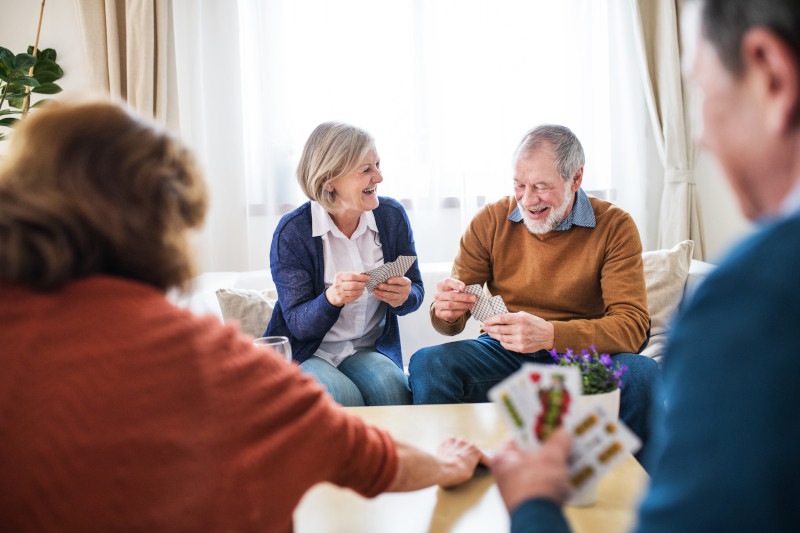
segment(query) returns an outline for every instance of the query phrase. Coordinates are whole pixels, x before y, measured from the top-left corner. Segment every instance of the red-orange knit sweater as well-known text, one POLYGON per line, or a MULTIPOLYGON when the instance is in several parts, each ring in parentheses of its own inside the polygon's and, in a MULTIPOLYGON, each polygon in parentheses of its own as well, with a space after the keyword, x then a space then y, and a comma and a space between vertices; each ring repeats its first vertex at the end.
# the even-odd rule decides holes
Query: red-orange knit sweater
MULTIPOLYGON (((507 218, 516 207, 516 201, 510 196, 485 207, 477 213, 462 237, 451 275, 468 285, 485 283, 491 295, 501 295, 509 312, 525 311, 554 323, 555 349, 561 354, 568 348, 579 351, 594 344, 598 351, 612 354, 624 352, 636 353, 645 341, 649 322, 639 233, 630 215, 612 204, 589 196, 596 223, 594 228, 574 225, 569 229, 538 235, 531 234, 522 222, 513 222, 507 218)), ((434 327, 443 334, 453 335, 462 331, 469 312, 452 325, 436 317, 431 308, 431 315, 434 327)))
POLYGON ((313 380, 265 349, 255 348, 232 327, 222 325, 213 317, 197 317, 168 303, 163 294, 149 286, 116 278, 97 276, 78 281, 50 294, 0 283, 0 531, 74 530, 79 531, 139 530, 144 531, 291 531, 292 511, 305 491, 319 481, 330 481, 372 497, 389 487, 398 469, 394 441, 384 432, 369 426, 335 406, 313 380))

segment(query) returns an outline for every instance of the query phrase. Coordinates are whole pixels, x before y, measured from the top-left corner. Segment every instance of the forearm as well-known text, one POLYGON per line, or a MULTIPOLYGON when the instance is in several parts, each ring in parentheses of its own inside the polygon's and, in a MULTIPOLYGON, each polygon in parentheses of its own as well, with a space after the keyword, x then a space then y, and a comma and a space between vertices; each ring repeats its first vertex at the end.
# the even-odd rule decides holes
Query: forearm
POLYGON ((580 350, 594 345, 599 352, 612 354, 619 353, 637 353, 646 339, 649 326, 649 316, 645 310, 632 309, 628 312, 594 319, 582 319, 567 321, 552 321, 554 329, 554 348, 560 353, 564 353, 566 349, 580 350))
POLYGON ((441 458, 426 452, 412 445, 396 441, 396 447, 398 458, 398 470, 394 480, 388 491, 393 492, 405 492, 417 490, 435 485, 449 486, 463 481, 463 468, 459 468, 455 461, 441 458))

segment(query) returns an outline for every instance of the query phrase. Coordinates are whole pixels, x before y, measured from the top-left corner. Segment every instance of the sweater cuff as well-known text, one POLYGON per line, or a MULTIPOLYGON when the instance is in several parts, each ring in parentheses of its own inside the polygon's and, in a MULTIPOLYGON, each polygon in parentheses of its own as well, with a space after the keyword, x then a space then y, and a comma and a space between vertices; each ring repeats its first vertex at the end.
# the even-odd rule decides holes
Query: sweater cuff
POLYGON ((559 506, 550 500, 538 498, 528 500, 517 506, 511 515, 511 533, 534 533, 538 532, 557 533, 569 533, 570 529, 559 506))
POLYGON ((450 323, 436 316, 434 308, 434 302, 432 302, 429 311, 432 325, 437 332, 444 335, 451 336, 457 335, 463 331, 466 323, 470 315, 469 311, 460 317, 456 322, 450 323))

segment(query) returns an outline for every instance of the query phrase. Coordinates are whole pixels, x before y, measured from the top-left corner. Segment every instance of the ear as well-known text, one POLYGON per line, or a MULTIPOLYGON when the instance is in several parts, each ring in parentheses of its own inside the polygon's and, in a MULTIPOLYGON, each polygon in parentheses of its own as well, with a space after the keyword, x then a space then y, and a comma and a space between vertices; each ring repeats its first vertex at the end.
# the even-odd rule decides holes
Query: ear
POLYGON ((582 183, 583 168, 581 165, 577 171, 573 179, 571 187, 572 191, 575 192, 579 189, 582 183))
POLYGON ((768 130, 778 133, 783 133, 798 126, 800 115, 800 66, 797 58, 783 40, 774 33, 764 28, 755 28, 748 31, 743 38, 741 52, 744 65, 744 79, 750 94, 756 98, 768 130))
POLYGON ((333 192, 334 190, 333 182, 331 182, 330 177, 331 177, 329 172, 323 179, 323 189, 328 192, 333 192))

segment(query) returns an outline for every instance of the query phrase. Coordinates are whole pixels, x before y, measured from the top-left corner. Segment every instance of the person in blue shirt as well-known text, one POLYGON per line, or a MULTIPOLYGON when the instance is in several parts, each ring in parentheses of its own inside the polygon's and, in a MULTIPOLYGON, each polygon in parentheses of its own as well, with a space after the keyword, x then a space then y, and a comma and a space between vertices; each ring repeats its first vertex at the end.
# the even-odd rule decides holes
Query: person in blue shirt
MULTIPOLYGON (((800 3, 796 0, 706 0, 701 7, 701 30, 691 77, 700 89, 703 126, 701 143, 718 157, 745 215, 759 225, 758 231, 736 247, 700 287, 677 319, 662 367, 662 388, 666 405, 665 414, 656 420, 652 438, 652 481, 641 506, 636 532, 797 531, 800 524, 800 456, 797 452, 800 435, 797 412, 800 401, 798 343, 800 316, 800 61, 800 3)), ((569 531, 560 508, 566 494, 569 435, 562 429, 536 453, 522 453, 511 444, 496 454, 490 466, 512 517, 512 532, 569 531)))
POLYGON ((299 184, 310 201, 282 217, 274 233, 270 253, 270 268, 278 294, 278 300, 265 333, 289 337, 294 359, 304 371, 314 376, 339 404, 346 406, 411 404, 411 393, 403 367, 397 316, 416 311, 423 300, 424 290, 416 260, 404 276, 391 277, 371 292, 365 289, 370 277, 364 273, 403 256, 417 256, 409 220, 402 205, 393 199, 378 196, 378 186, 383 180, 374 140, 366 131, 347 124, 327 122, 316 127, 307 141, 297 169, 299 184))

